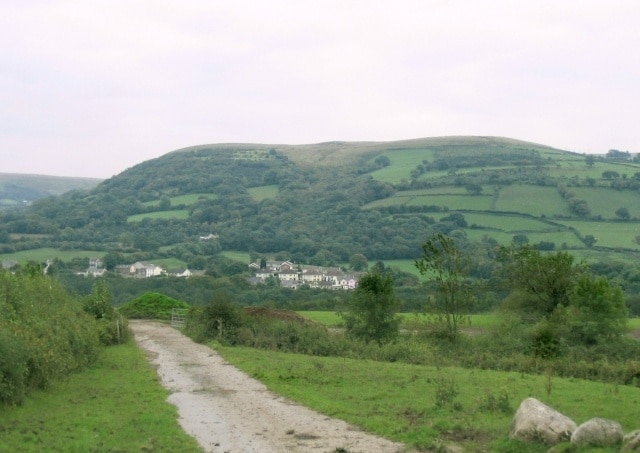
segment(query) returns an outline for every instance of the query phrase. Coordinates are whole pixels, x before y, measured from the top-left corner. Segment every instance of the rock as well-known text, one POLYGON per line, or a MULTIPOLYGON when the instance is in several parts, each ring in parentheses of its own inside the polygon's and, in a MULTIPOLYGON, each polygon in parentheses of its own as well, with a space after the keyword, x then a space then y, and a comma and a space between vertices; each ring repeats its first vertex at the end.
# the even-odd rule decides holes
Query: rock
POLYGON ((635 430, 623 436, 623 446, 620 452, 633 452, 640 451, 640 430, 635 430))
POLYGON ((575 430, 571 436, 571 442, 579 446, 592 446, 601 447, 615 445, 622 442, 624 435, 622 427, 618 422, 611 420, 600 418, 593 418, 582 424, 575 430))
POLYGON ((509 438, 526 442, 537 442, 541 441, 551 445, 570 440, 572 434, 577 428, 576 423, 569 418, 534 398, 526 398, 520 405, 514 417, 509 438))

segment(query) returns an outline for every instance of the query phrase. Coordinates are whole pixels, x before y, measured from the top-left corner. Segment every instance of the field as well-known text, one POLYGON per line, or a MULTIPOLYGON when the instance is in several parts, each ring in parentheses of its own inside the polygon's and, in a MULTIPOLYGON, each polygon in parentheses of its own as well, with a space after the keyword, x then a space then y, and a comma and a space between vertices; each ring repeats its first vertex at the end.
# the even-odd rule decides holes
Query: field
MULTIPOLYGON (((297 313, 304 317, 312 320, 328 327, 343 327, 343 322, 341 318, 337 313, 328 311, 299 311, 297 313)), ((474 328, 486 328, 496 326, 500 321, 499 317, 494 314, 475 314, 470 316, 470 323, 469 327, 474 328)), ((414 320, 416 315, 413 313, 401 313, 400 315, 402 318, 405 325, 409 324, 414 320)))
MULTIPOLYGON (((526 445, 507 439, 512 417, 520 402, 527 397, 535 397, 565 414, 579 424, 593 417, 609 418, 619 421, 627 432, 638 427, 636 406, 640 401, 640 388, 572 379, 494 371, 390 363, 342 358, 316 357, 235 347, 215 347, 229 362, 262 381, 272 390, 330 416, 340 418, 377 434, 421 448, 442 445, 442 439, 461 445, 468 451, 546 452, 548 445, 526 445)), ((617 450, 599 449, 604 452, 617 450)))
POLYGON ((50 248, 38 248, 40 249, 35 249, 0 255, 3 260, 14 260, 20 263, 34 262, 39 263, 43 263, 50 259, 57 258, 64 261, 69 261, 75 258, 103 257, 106 252, 102 251, 76 250, 61 250, 50 248))
POLYGON ((518 212, 538 216, 544 215, 548 217, 555 215, 566 215, 570 214, 567 204, 561 197, 557 189, 553 187, 547 187, 523 185, 511 185, 500 190, 495 206, 496 211, 518 212))
POLYGON ((247 191, 252 198, 256 201, 259 202, 265 199, 271 199, 275 198, 278 194, 279 190, 277 185, 269 185, 265 186, 255 187, 247 189, 247 191))
POLYGON ((174 210, 158 211, 150 213, 138 214, 130 216, 127 219, 128 222, 137 222, 141 221, 146 218, 153 219, 174 219, 183 220, 189 218, 189 210, 184 209, 180 210, 174 210))
POLYGON ((21 407, 3 407, 0 411, 0 451, 5 452, 168 452, 202 452, 193 438, 184 433, 178 424, 176 407, 166 402, 167 393, 160 385, 153 369, 148 364, 142 351, 132 341, 124 345, 108 347, 96 367, 55 383, 46 391, 35 391, 21 407))
POLYGON ((597 239, 596 246, 612 248, 622 248, 636 250, 640 249, 640 246, 634 241, 636 236, 640 233, 640 223, 636 222, 615 222, 571 220, 563 220, 558 222, 570 227, 574 228, 584 235, 592 235, 597 239))
POLYGON ((611 189, 581 187, 571 188, 578 198, 586 200, 590 209, 592 214, 596 216, 601 216, 606 219, 618 219, 616 212, 619 208, 627 208, 631 217, 640 217, 640 195, 634 191, 619 191, 611 189))
MULTIPOLYGON (((206 199, 213 200, 218 198, 218 195, 211 193, 193 193, 191 194, 182 195, 178 196, 170 197, 171 206, 178 206, 182 205, 189 206, 193 204, 202 199, 206 199)), ((143 203, 146 206, 159 206, 161 200, 157 199, 159 200, 155 200, 143 203)))

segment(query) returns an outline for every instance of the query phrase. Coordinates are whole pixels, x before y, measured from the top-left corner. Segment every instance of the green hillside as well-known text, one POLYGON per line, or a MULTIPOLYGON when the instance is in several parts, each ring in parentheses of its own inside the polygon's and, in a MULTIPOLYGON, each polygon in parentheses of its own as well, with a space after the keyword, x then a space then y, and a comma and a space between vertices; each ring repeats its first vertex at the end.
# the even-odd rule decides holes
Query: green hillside
POLYGON ((546 250, 568 249, 596 261, 599 256, 632 262, 640 247, 635 239, 640 220, 640 162, 617 155, 587 156, 513 139, 493 137, 441 137, 389 142, 333 142, 310 145, 223 144, 188 147, 139 164, 93 187, 86 181, 88 191, 60 195, 45 202, 36 202, 23 212, 7 211, 0 216, 4 237, 1 250, 4 256, 33 249, 98 250, 105 252, 144 253, 146 257, 170 258, 207 257, 226 251, 285 256, 300 263, 329 264, 347 263, 353 254, 364 254, 370 262, 381 260, 413 260, 419 255, 421 242, 432 232, 454 233, 470 242, 509 244, 515 236, 531 245, 542 244, 546 250), (217 235, 214 243, 202 244, 197 238, 211 234, 217 235))

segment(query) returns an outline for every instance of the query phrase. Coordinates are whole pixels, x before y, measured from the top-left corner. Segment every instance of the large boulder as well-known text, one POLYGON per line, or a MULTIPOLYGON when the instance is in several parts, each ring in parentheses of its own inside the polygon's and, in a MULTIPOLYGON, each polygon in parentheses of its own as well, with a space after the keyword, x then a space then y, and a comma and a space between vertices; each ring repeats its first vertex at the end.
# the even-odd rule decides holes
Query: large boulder
POLYGON ((551 445, 570 440, 571 436, 577 427, 576 423, 572 420, 559 412, 553 409, 534 398, 528 398, 522 401, 514 417, 509 438, 526 442, 544 442, 551 445))
POLYGON ((623 446, 620 452, 640 452, 640 430, 634 430, 624 436, 623 441, 623 446))
POLYGON ((587 446, 604 447, 618 444, 622 442, 624 435, 622 427, 618 422, 611 420, 600 418, 593 418, 577 427, 571 436, 571 442, 579 446, 587 446))

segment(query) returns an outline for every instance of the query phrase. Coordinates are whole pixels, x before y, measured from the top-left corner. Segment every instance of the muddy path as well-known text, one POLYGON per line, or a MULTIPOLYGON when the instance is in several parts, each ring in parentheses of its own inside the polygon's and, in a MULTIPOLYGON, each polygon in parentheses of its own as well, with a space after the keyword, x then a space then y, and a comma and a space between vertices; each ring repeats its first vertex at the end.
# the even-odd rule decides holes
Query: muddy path
POLYGON ((223 360, 216 352, 206 346, 195 343, 175 329, 165 324, 151 321, 131 321, 130 326, 134 334, 136 342, 146 353, 151 363, 155 365, 162 385, 171 392, 168 401, 178 408, 180 424, 185 431, 196 439, 206 452, 225 453, 347 452, 352 453, 393 453, 405 451, 402 445, 361 431, 343 421, 330 418, 269 392, 263 384, 243 373, 223 360))

